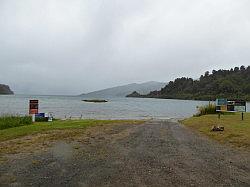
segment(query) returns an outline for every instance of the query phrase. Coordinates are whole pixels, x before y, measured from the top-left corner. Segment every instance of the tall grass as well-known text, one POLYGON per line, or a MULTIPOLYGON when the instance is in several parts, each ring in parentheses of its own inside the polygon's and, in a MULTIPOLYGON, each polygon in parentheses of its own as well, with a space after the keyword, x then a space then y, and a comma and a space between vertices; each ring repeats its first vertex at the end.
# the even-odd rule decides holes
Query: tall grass
POLYGON ((212 103, 208 103, 210 104, 202 106, 198 106, 197 105, 198 113, 193 116, 199 117, 197 116, 200 116, 210 114, 216 114, 216 105, 212 103))
POLYGON ((1 117, 0 118, 0 130, 21 126, 28 125, 32 124, 32 117, 28 116, 22 116, 24 117, 18 116, 3 116, 1 117))

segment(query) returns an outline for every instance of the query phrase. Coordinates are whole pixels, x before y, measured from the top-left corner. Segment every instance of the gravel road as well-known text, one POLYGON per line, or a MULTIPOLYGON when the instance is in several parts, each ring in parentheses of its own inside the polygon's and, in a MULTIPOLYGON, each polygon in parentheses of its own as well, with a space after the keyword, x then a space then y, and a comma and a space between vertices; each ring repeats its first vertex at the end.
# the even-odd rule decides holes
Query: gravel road
POLYGON ((47 149, 38 151, 34 153, 23 153, 8 155, 8 160, 1 163, 0 172, 0 186, 110 186, 218 186, 250 186, 250 156, 249 152, 243 152, 223 145, 199 135, 176 122, 172 121, 150 121, 140 125, 129 125, 129 124, 94 127, 90 128, 80 136, 72 137, 51 143, 47 149))

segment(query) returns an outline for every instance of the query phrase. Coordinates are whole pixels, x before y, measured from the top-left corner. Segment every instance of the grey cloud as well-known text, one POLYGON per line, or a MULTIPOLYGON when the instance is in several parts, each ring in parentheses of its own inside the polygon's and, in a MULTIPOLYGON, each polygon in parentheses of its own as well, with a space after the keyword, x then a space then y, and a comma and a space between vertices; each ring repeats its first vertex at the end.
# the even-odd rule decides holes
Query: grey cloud
POLYGON ((55 94, 77 94, 107 87, 134 82, 142 82, 152 80, 165 82, 180 76, 186 76, 198 78, 200 74, 207 70, 223 68, 229 68, 239 65, 249 65, 250 51, 250 15, 248 9, 250 3, 246 0, 223 0, 219 1, 213 0, 178 0, 174 1, 164 0, 155 1, 145 0, 111 0, 107 1, 103 0, 21 0, 0 0, 0 81, 10 85, 18 93, 55 94))

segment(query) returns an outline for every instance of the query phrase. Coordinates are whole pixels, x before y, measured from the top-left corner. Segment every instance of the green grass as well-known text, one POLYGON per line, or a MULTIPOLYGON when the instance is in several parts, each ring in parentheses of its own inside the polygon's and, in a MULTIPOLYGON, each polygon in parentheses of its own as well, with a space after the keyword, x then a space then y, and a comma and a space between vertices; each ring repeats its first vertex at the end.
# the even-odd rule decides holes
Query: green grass
POLYGON ((22 116, 3 116, 1 117, 0 118, 0 130, 16 127, 27 125, 28 125, 32 124, 32 118, 29 116, 20 117, 22 116))
POLYGON ((232 145, 232 146, 244 148, 250 150, 250 113, 245 113, 244 115, 244 119, 242 122, 241 117, 241 113, 235 113, 235 115, 221 115, 221 119, 218 119, 218 115, 206 115, 198 117, 194 117, 181 121, 183 124, 204 134, 222 143, 224 143, 232 145), (215 125, 216 126, 223 126, 225 127, 225 131, 221 132, 211 132, 211 127, 215 125))
POLYGON ((54 130, 79 129, 83 129, 90 126, 101 125, 111 124, 130 123, 142 123, 142 121, 124 120, 66 120, 68 121, 56 120, 58 121, 48 122, 37 122, 31 125, 17 127, 1 130, 0 131, 0 142, 24 136, 38 134, 36 133, 41 133, 54 130))

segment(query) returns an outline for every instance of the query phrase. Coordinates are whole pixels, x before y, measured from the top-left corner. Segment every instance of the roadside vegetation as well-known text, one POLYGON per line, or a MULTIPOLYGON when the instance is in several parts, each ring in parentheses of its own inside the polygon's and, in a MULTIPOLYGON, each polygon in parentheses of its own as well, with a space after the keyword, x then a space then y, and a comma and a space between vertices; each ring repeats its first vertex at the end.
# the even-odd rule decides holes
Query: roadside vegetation
POLYGON ((210 104, 202 106, 197 106, 198 112, 198 113, 194 115, 194 117, 198 117, 203 115, 212 114, 216 114, 216 105, 212 103, 208 103, 210 104))
POLYGON ((0 130, 16 127, 24 126, 27 125, 31 125, 32 123, 32 118, 29 116, 22 116, 24 117, 18 116, 3 116, 1 117, 0 118, 0 130))
POLYGON ((29 152, 33 152, 37 150, 46 149, 51 146, 52 142, 61 141, 86 141, 82 138, 85 133, 89 134, 90 131, 96 132, 111 129, 110 133, 114 131, 110 127, 123 124, 134 125, 141 124, 145 121, 125 120, 64 120, 57 120, 52 122, 37 122, 31 125, 23 126, 0 130, 0 165, 1 163, 1 159, 4 160, 4 155, 9 154, 29 152))
POLYGON ((121 124, 128 123, 132 124, 139 123, 137 124, 142 123, 142 121, 126 120, 64 120, 66 121, 59 120, 55 120, 57 121, 49 122, 37 122, 33 124, 24 126, 22 126, 0 130, 0 142, 3 141, 13 139, 24 136, 37 134, 38 133, 42 133, 55 130, 62 130, 79 129, 83 129, 90 126, 100 125, 117 124, 121 124))
POLYGON ((183 120, 182 123, 188 127, 189 127, 218 141, 222 143, 224 143, 229 144, 233 146, 250 150, 250 113, 245 113, 244 115, 244 119, 242 122, 241 117, 241 113, 235 113, 235 115, 221 115, 220 119, 218 119, 218 115, 205 115, 198 117, 192 117, 188 119, 183 120), (221 132, 212 132, 211 129, 212 126, 222 126, 226 129, 225 130, 221 132))

